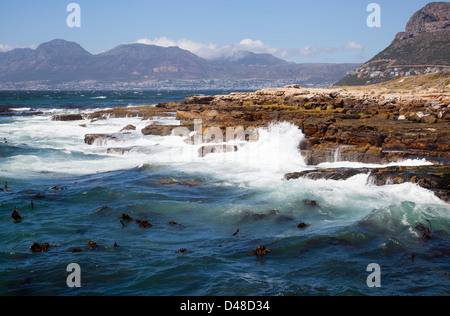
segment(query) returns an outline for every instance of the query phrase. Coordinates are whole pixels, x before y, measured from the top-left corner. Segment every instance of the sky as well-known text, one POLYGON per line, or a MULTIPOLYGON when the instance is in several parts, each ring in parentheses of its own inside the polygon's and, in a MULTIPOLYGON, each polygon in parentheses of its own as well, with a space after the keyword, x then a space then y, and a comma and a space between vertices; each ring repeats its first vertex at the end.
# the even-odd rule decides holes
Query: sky
POLYGON ((15 0, 0 2, 0 52, 22 47, 36 48, 40 44, 57 38, 76 42, 93 54, 101 53, 122 44, 142 43, 163 46, 179 46, 207 59, 229 57, 237 51, 247 50, 257 53, 269 53, 286 60, 301 63, 363 63, 388 46, 398 32, 404 31, 406 24, 412 15, 431 1, 417 0, 268 0, 174 0, 168 1, 134 0, 15 0), (69 3, 78 3, 81 9, 80 18, 81 27, 68 27, 66 20, 71 13, 66 10, 69 3), (368 27, 367 18, 374 12, 367 12, 367 6, 372 3, 379 3, 381 27, 368 27))

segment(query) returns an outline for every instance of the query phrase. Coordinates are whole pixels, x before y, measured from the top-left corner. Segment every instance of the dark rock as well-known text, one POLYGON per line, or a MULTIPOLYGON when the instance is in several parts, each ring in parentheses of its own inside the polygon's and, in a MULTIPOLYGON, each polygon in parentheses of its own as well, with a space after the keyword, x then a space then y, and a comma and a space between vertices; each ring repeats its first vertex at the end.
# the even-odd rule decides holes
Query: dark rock
POLYGON ((130 124, 131 125, 128 125, 121 130, 120 131, 120 132, 127 131, 136 130, 136 127, 135 126, 130 124))
POLYGON ((113 154, 124 155, 125 153, 129 153, 131 150, 131 148, 108 148, 107 150, 107 154, 113 154))
POLYGON ((47 252, 49 249, 51 244, 45 243, 41 245, 38 243, 34 242, 32 246, 30 247, 31 251, 35 253, 42 252, 47 252))
POLYGON ((60 115, 54 116, 52 117, 52 121, 77 121, 84 120, 84 116, 81 114, 69 114, 67 115, 60 115))
POLYGON ((301 222, 303 223, 298 224, 298 226, 297 227, 301 229, 305 229, 311 225, 301 222))
POLYGON ((252 251, 251 256, 262 257, 263 257, 270 252, 266 249, 265 245, 263 245, 258 247, 252 251))
POLYGON ((131 221, 133 220, 130 216, 124 213, 123 213, 121 217, 123 219, 121 220, 131 221))
POLYGON ((215 99, 214 96, 192 96, 194 97, 189 97, 185 99, 185 103, 188 104, 202 104, 207 105, 209 104, 215 99))
POLYGON ((202 180, 192 179, 181 179, 167 178, 163 178, 158 181, 159 186, 160 185, 169 186, 175 186, 184 187, 186 188, 198 186, 202 184, 202 180))
POLYGON ((165 136, 169 136, 172 134, 172 130, 175 128, 180 127, 178 126, 166 126, 154 125, 150 125, 141 130, 142 134, 146 135, 165 136))
POLYGON ((246 212, 245 210, 242 214, 243 219, 260 220, 270 217, 277 216, 279 215, 279 211, 275 210, 272 210, 265 212, 256 213, 252 211, 248 210, 246 212))
POLYGON ((426 189, 433 191, 438 197, 447 202, 450 202, 450 165, 444 165, 440 166, 409 167, 394 167, 378 169, 373 169, 370 174, 369 181, 379 186, 389 184, 414 183, 426 189))
POLYGON ((150 228, 154 225, 150 224, 147 220, 136 220, 136 223, 139 224, 139 227, 144 228, 150 228))
POLYGON ((426 227, 422 224, 417 224, 415 228, 417 230, 421 232, 422 233, 422 237, 424 240, 428 240, 432 239, 431 230, 430 228, 426 227))
POLYGON ((92 248, 94 248, 98 247, 98 244, 96 242, 90 241, 87 243, 87 247, 88 246, 92 248))
POLYGON ((54 186, 50 188, 48 189, 50 190, 56 191, 61 190, 66 190, 66 188, 57 186, 54 186))
POLYGON ((109 134, 88 134, 86 135, 85 136, 85 143, 89 145, 93 145, 98 139, 101 143, 102 142, 109 140, 117 140, 117 137, 113 135, 109 134))
POLYGON ((21 216, 18 211, 16 207, 12 213, 11 217, 14 221, 18 222, 16 221, 20 221, 25 218, 21 216))
POLYGON ((303 201, 306 206, 319 206, 317 202, 318 201, 312 200, 305 200, 303 201))
POLYGON ((360 174, 364 172, 364 171, 369 169, 361 169, 343 168, 341 169, 327 169, 309 170, 297 173, 286 174, 285 177, 286 180, 290 180, 302 178, 305 178, 313 180, 323 179, 330 180, 345 180, 354 176, 360 174))
POLYGON ((369 174, 368 178, 368 182, 372 183, 378 186, 393 184, 399 184, 408 182, 417 184, 422 187, 433 191, 438 197, 447 202, 450 202, 450 165, 434 165, 432 166, 406 167, 391 167, 374 169, 362 168, 323 169, 319 170, 309 170, 297 173, 286 174, 284 179, 289 180, 303 178, 307 178, 315 180, 321 179, 334 180, 344 180, 349 178, 358 174, 369 174))

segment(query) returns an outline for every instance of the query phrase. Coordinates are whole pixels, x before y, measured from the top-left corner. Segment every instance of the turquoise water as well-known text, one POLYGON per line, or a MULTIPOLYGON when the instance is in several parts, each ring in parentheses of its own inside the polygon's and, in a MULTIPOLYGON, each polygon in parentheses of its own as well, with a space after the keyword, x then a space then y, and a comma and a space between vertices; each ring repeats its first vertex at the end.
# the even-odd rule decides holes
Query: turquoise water
MULTIPOLYGON (((298 151, 298 145, 303 135, 296 127, 286 123, 273 124, 268 130, 260 130, 258 142, 246 144, 237 153, 213 154, 200 158, 195 147, 176 137, 142 136, 139 131, 149 123, 168 124, 178 123, 175 119, 159 118, 148 121, 130 118, 99 121, 53 122, 50 117, 55 114, 86 112, 118 106, 151 105, 161 101, 178 101, 197 92, 0 92, 0 104, 15 106, 11 117, 0 116, 0 141, 7 137, 8 143, 0 143, 0 183, 7 181, 10 192, 0 191, 0 295, 274 295, 449 295, 450 249, 450 206, 436 198, 431 192, 411 184, 376 187, 367 182, 367 175, 359 175, 345 181, 306 180, 284 181, 283 174, 308 169, 298 151), (136 125, 137 130, 106 143, 84 144, 84 135, 90 133, 117 133, 128 124, 136 125), (368 288, 366 266, 375 262, 381 266, 381 288, 368 288), (77 262, 81 268, 81 288, 68 288, 66 266, 77 262), (120 221, 122 213, 152 223, 152 228, 141 228, 137 223, 120 221), (419 223, 432 227, 433 240, 425 240, 415 227, 419 223), (48 252, 32 253, 29 248, 34 242, 52 244, 48 252), (252 250, 264 244, 271 252, 260 258, 252 255, 252 250), (107 154, 107 148, 132 148, 126 155, 107 154), (15 206, 24 218, 21 223, 15 223, 10 217, 15 206), (304 200, 317 200, 317 207, 305 205, 304 200), (297 226, 301 221, 311 225, 302 231, 297 226), (88 240, 97 242, 98 248, 87 247, 88 240), (56 186, 65 190, 50 190, 56 186), (175 253, 184 247, 185 253, 175 253)), ((408 165, 425 163, 420 161, 407 161, 408 165)), ((337 166, 346 162, 337 162, 326 165, 337 166)))

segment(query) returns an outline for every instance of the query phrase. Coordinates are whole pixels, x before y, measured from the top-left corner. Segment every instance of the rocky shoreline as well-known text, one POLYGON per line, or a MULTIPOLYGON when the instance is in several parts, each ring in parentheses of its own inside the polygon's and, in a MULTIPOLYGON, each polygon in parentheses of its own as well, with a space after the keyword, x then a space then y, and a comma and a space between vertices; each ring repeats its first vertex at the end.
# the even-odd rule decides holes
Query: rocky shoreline
POLYGON ((345 180, 359 174, 368 174, 367 182, 379 186, 407 183, 413 183, 430 190, 434 192, 436 196, 445 201, 450 202, 450 165, 435 165, 433 166, 409 167, 398 167, 376 168, 372 169, 366 168, 351 168, 329 169, 308 170, 301 172, 288 174, 284 175, 286 180, 292 180, 301 178, 305 178, 315 180, 321 179, 332 180, 345 180))
MULTIPOLYGON (((357 88, 304 89, 297 85, 280 88, 266 89, 248 93, 232 93, 228 95, 204 96, 196 96, 190 97, 179 103, 160 103, 154 107, 119 108, 88 114, 54 117, 55 120, 74 120, 89 119, 94 121, 114 117, 141 117, 145 120, 151 117, 172 116, 181 122, 181 126, 193 131, 196 120, 201 120, 203 129, 218 127, 225 134, 227 128, 240 126, 244 128, 267 127, 270 123, 286 121, 298 126, 305 134, 305 138, 299 145, 299 150, 308 165, 314 166, 326 162, 345 161, 378 164, 384 164, 412 158, 425 159, 441 166, 443 171, 450 169, 450 93, 433 89, 422 91, 396 91, 373 87, 363 89, 357 88)), ((446 201, 449 201, 448 172, 441 173, 439 181, 428 181, 422 176, 418 177, 416 173, 423 175, 425 169, 417 168, 408 169, 408 176, 402 177, 403 169, 390 168, 383 176, 389 175, 389 179, 402 178, 404 182, 412 182, 437 192, 439 197, 446 201), (410 174, 417 176, 411 181, 410 174)), ((170 135, 173 129, 180 126, 163 126, 151 125, 141 130, 144 135, 170 135)), ((97 139, 114 138, 114 135, 86 135, 86 143, 93 144, 97 139)), ((429 168, 425 174, 434 179, 435 169, 429 168)), ((387 178, 376 183, 389 183, 387 178)))

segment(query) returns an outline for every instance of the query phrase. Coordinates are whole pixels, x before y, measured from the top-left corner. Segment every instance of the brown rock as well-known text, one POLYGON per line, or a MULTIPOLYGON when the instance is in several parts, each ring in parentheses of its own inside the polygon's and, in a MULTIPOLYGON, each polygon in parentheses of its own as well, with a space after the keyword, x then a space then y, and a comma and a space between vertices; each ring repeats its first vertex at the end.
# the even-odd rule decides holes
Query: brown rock
POLYGON ((124 220, 131 221, 134 220, 128 215, 124 213, 123 213, 121 217, 123 221, 124 220))
POLYGON ((150 125, 141 130, 142 134, 147 135, 165 136, 169 136, 172 134, 172 130, 177 127, 180 127, 178 126, 162 126, 154 125, 150 125))
POLYGON ((428 115, 430 116, 426 116, 421 119, 421 122, 427 124, 433 124, 437 122, 437 118, 433 115, 428 115))
POLYGON ((16 207, 12 213, 11 217, 14 221, 18 222, 16 221, 20 221, 25 218, 21 216, 18 211, 16 207))
POLYGON ((88 134, 86 135, 85 136, 85 143, 89 145, 93 145, 97 140, 101 142, 103 142, 109 140, 117 140, 117 137, 113 135, 109 134, 88 134))
POLYGON ((303 223, 300 223, 297 227, 301 229, 305 229, 311 225, 301 222, 303 223))
POLYGON ((263 257, 269 252, 266 248, 265 245, 262 245, 253 250, 251 254, 252 256, 263 257))
POLYGON ((45 243, 41 245, 38 243, 34 242, 32 246, 30 247, 31 251, 35 253, 42 252, 47 252, 49 249, 51 244, 45 243))
POLYGON ((131 150, 131 148, 108 148, 107 150, 107 154, 115 154, 124 155, 125 153, 129 153, 131 150))
POLYGON ((52 117, 52 121, 75 121, 84 120, 84 116, 81 114, 70 114, 66 115, 59 115, 52 117))
POLYGON ((139 227, 144 228, 150 228, 154 225, 150 224, 147 220, 136 220, 136 223, 139 224, 139 227))
POLYGON ((90 241, 87 243, 87 247, 88 246, 92 248, 98 247, 98 244, 92 241, 90 241))
POLYGON ((121 130, 120 131, 120 132, 127 131, 136 130, 136 127, 135 126, 130 124, 131 125, 128 125, 121 130))

